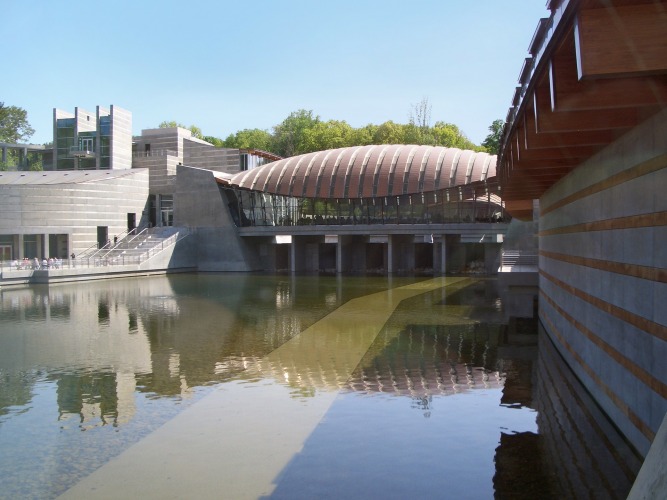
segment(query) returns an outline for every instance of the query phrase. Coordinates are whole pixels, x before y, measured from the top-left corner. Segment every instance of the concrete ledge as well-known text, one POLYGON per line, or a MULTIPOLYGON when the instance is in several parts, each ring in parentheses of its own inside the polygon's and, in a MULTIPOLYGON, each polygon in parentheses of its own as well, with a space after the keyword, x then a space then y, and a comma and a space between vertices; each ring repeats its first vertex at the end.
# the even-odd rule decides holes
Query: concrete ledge
POLYGON ((0 285, 4 287, 37 284, 47 284, 67 282, 96 280, 138 276, 143 275, 150 275, 187 272, 197 272, 197 267, 161 268, 142 269, 137 265, 128 265, 124 266, 88 267, 49 270, 5 271, 0 279, 0 285))
POLYGON ((661 500, 667 498, 667 469, 665 465, 665 457, 667 457, 667 414, 666 414, 646 457, 632 488, 628 496, 628 500, 661 500))

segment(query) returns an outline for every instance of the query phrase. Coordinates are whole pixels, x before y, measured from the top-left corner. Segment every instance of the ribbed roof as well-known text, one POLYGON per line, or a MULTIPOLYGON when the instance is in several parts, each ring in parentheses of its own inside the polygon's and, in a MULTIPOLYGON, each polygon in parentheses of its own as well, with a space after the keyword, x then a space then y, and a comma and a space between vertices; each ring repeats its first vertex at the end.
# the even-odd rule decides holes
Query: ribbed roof
POLYGON ((230 184, 243 188, 275 194, 297 197, 324 198, 366 198, 420 193, 491 180, 496 177, 496 156, 485 153, 435 146, 399 145, 368 145, 320 151, 283 159, 234 175, 230 180, 230 184))

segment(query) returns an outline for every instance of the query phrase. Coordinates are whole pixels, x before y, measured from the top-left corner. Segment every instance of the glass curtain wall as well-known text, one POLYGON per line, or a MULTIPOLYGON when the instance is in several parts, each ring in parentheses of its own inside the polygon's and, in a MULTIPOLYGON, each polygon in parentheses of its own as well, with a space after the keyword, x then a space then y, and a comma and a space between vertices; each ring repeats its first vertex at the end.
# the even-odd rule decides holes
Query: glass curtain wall
POLYGON ((56 170, 71 170, 75 168, 74 163, 74 158, 70 156, 71 147, 75 145, 75 118, 62 118, 57 120, 56 124, 57 132, 56 144, 54 145, 57 150, 57 161, 56 170))
POLYGON ((489 194, 479 199, 473 189, 452 188, 435 192, 377 198, 331 199, 309 198, 297 198, 232 188, 221 188, 226 192, 230 210, 236 226, 283 226, 308 225, 399 224, 461 223, 472 222, 501 222, 507 219, 502 206, 492 202, 489 194))
POLYGON ((100 142, 99 147, 100 165, 100 169, 111 169, 111 137, 112 133, 111 122, 111 116, 100 116, 99 121, 99 138, 100 142))
POLYGON ((78 135, 78 147, 79 151, 84 151, 89 152, 94 156, 89 156, 78 158, 78 170, 92 170, 96 169, 96 159, 94 155, 95 150, 96 135, 96 131, 89 131, 87 132, 80 132, 78 135))

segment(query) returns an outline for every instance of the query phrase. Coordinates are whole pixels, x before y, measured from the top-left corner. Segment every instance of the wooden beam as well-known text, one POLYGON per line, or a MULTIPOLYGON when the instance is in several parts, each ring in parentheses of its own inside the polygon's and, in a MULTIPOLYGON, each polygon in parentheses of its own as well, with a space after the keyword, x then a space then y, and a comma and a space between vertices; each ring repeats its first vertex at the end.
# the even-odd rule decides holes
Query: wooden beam
POLYGON ((582 160, 588 158, 600 150, 600 145, 575 145, 568 143, 533 149, 529 147, 528 135, 536 136, 534 129, 526 128, 526 130, 519 124, 516 129, 517 136, 522 139, 518 141, 519 152, 518 156, 519 162, 532 161, 538 160, 542 161, 547 160, 564 160, 575 159, 582 160))
POLYGON ((551 106, 550 87, 538 85, 535 89, 533 102, 536 125, 536 132, 552 132, 592 130, 627 129, 633 127, 655 112, 655 109, 631 108, 591 110, 580 110, 565 112, 553 112, 551 106))
POLYGON ((579 79, 577 65, 574 37, 572 33, 553 55, 549 62, 549 83, 552 110, 557 112, 577 110, 588 110, 611 109, 626 107, 649 106, 665 107, 667 103, 667 76, 624 77, 599 79, 579 79))
POLYGON ((616 75, 638 75, 646 73, 667 73, 667 9, 662 1, 646 4, 610 6, 605 8, 580 10, 575 20, 575 34, 576 52, 579 78, 586 78, 616 75))
POLYGON ((614 141, 619 136, 619 132, 615 130, 567 131, 552 133, 544 132, 538 134, 535 122, 535 115, 532 107, 527 109, 523 116, 523 124, 521 128, 526 149, 534 149, 559 147, 596 146, 600 149, 604 146, 614 141))

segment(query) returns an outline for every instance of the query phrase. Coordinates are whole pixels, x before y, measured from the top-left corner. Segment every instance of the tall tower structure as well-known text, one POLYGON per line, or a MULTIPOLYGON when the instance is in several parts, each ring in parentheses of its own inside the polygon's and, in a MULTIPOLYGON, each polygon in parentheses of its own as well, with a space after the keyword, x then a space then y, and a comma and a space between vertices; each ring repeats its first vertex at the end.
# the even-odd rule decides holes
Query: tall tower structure
POLYGON ((108 110, 97 105, 95 113, 76 107, 73 114, 57 109, 53 109, 54 165, 56 170, 85 170, 130 169, 132 165, 132 113, 119 107, 111 105, 108 110))

